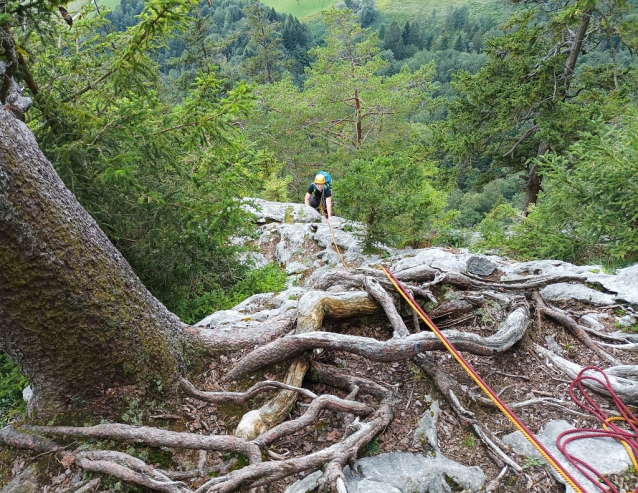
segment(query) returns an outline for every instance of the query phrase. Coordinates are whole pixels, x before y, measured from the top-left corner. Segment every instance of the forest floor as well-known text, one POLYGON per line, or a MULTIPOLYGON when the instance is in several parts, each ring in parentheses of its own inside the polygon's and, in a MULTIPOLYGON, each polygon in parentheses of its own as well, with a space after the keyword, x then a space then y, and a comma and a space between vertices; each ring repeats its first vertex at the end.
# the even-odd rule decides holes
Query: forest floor
MULTIPOLYGON (((436 388, 418 367, 410 361, 390 364, 375 363, 353 354, 334 352, 324 352, 314 358, 345 370, 350 374, 365 377, 395 390, 398 397, 397 416, 388 428, 362 451, 362 457, 389 452, 422 452, 413 442, 413 433, 428 404, 428 396, 438 401, 442 410, 438 424, 439 445, 444 456, 467 466, 479 465, 487 476, 486 484, 497 476, 500 469, 489 456, 487 450, 469 428, 463 427, 436 388)), ((605 366, 595 354, 585 347, 561 326, 543 319, 540 329, 535 324, 530 327, 526 336, 509 352, 491 357, 465 355, 468 360, 493 389, 508 403, 539 397, 551 397, 562 400, 567 408, 580 411, 570 400, 568 392, 569 381, 566 376, 540 359, 532 350, 532 343, 546 345, 545 337, 550 335, 565 351, 565 357, 583 366, 591 364, 605 366)), ((320 420, 302 431, 276 441, 270 449, 280 455, 304 455, 324 448, 341 439, 343 429, 342 415, 325 411, 320 420)), ((192 417, 186 426, 193 431, 205 432, 202 423, 213 433, 232 434, 243 414, 250 409, 239 406, 216 406, 188 398, 184 404, 192 417)), ((517 456, 509 452, 524 469, 522 474, 511 473, 502 483, 500 491, 557 493, 564 491, 564 486, 556 482, 535 458, 517 456)), ((595 418, 583 418, 554 407, 535 405, 518 410, 518 416, 536 434, 551 420, 563 419, 578 427, 601 427, 595 418)), ((334 321, 326 324, 324 330, 385 340, 392 336, 391 325, 375 318, 359 318, 346 321, 334 321)), ((476 414, 478 423, 499 438, 515 431, 514 426, 497 410, 465 398, 462 404, 476 414)), ((225 363, 213 364, 196 383, 202 390, 220 390, 216 383, 242 354, 229 355, 225 363)), ((435 357, 443 369, 455 377, 461 385, 478 389, 453 358, 445 352, 435 352, 435 357)), ((496 323, 476 317, 461 328, 485 336, 494 331, 496 323)), ((569 310, 585 313, 590 310, 610 314, 604 322, 609 333, 615 331, 613 309, 598 309, 579 303, 570 303, 569 310)), ((247 387, 253 382, 262 379, 279 379, 287 366, 283 364, 269 369, 242 384, 247 387)), ((303 384, 316 394, 330 393, 344 398, 346 392, 308 381, 303 384)), ((621 488, 638 487, 638 474, 630 473, 612 478, 621 488)), ((626 364, 638 364, 638 358, 626 351, 608 351, 626 364)), ((295 477, 269 485, 268 493, 280 493, 294 481, 295 477)), ((310 400, 301 396, 291 414, 293 418, 298 417, 310 400)), ((254 401, 254 409, 265 400, 265 396, 254 401)), ((608 407, 607 401, 599 397, 603 408, 608 407)))

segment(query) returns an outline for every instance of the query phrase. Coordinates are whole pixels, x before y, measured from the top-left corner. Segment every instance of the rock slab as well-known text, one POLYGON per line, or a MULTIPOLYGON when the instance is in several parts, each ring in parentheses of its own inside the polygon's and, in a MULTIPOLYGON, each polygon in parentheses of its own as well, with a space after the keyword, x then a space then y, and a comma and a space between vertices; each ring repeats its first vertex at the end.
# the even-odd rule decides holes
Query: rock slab
MULTIPOLYGON (((611 438, 586 438, 571 442, 568 449, 571 454, 589 464, 602 474, 618 474, 626 471, 631 464, 631 460, 621 443, 611 438)), ((555 420, 548 423, 544 431, 536 435, 539 440, 549 451, 583 487, 589 493, 600 493, 598 486, 591 482, 572 466, 556 446, 556 439, 562 432, 575 428, 566 421, 562 420, 555 420)), ((516 453, 529 457, 542 458, 540 454, 524 437, 519 430, 504 437, 502 442, 512 446, 516 453)), ((559 482, 565 484, 565 480, 556 473, 554 469, 547 466, 550 471, 559 482)), ((566 484, 566 493, 576 493, 571 487, 566 484)))
MULTIPOLYGON (((344 472, 348 492, 355 493, 451 493, 452 489, 449 483, 454 483, 467 492, 475 492, 481 489, 485 481, 485 476, 482 470, 477 466, 465 466, 441 456, 433 458, 411 453, 389 453, 360 459, 355 463, 353 468, 345 467, 344 472)), ((285 493, 305 493, 315 487, 317 480, 321 475, 321 471, 317 471, 286 489, 285 493)))

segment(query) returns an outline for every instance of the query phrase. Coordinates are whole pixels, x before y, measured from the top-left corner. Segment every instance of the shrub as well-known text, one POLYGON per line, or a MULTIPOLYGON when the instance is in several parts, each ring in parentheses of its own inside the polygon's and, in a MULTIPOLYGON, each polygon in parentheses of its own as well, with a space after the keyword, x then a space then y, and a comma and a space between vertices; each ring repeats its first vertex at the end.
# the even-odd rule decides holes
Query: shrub
POLYGON ((614 126, 602 125, 596 134, 584 134, 576 144, 572 145, 566 157, 551 153, 539 162, 544 177, 543 182, 544 192, 526 219, 515 228, 516 234, 510 242, 510 246, 523 255, 530 258, 557 258, 568 261, 577 262, 606 259, 613 262, 630 263, 638 257, 638 115, 634 113, 625 117, 621 124, 614 126))

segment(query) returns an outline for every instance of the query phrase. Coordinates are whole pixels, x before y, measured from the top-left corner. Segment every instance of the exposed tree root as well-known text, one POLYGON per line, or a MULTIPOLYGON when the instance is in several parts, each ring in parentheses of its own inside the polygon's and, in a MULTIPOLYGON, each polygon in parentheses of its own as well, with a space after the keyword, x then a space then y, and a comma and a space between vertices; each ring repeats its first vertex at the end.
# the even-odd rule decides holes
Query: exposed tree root
POLYGON ((196 336, 197 340, 203 342, 212 350, 216 349, 226 351, 244 348, 266 343, 284 335, 291 330, 297 318, 297 312, 293 310, 272 318, 254 326, 238 328, 237 327, 221 328, 212 329, 206 326, 190 326, 182 328, 184 331, 196 336))
POLYGON ((454 390, 461 387, 452 376, 440 368, 440 367, 432 357, 424 354, 419 354, 413 359, 426 373, 444 396, 452 408, 463 425, 471 427, 475 434, 496 457, 502 464, 497 463, 501 468, 503 463, 508 465, 520 473, 523 469, 502 450, 494 441, 490 439, 477 422, 474 414, 465 408, 460 402, 454 390))
POLYGON ((391 297, 375 279, 366 276, 364 283, 366 290, 383 308, 391 324, 394 329, 394 333, 393 337, 406 337, 410 334, 406 326, 398 312, 391 297))
POLYGON ((181 379, 180 381, 187 395, 203 401, 214 403, 232 402, 236 404, 242 404, 263 392, 275 389, 284 389, 297 392, 313 399, 317 398, 317 395, 310 391, 300 387, 296 387, 277 381, 266 381, 258 382, 245 392, 204 392, 199 390, 186 379, 181 379))
POLYGON ((0 430, 0 442, 12 447, 33 450, 40 453, 49 452, 56 452, 63 448, 51 440, 28 433, 17 430, 10 425, 9 425, 0 430))
MULTIPOLYGON (((614 391, 624 402, 632 404, 638 404, 638 381, 628 379, 620 375, 628 375, 628 365, 621 365, 618 367, 612 367, 605 370, 614 391), (617 372, 620 376, 615 376, 617 372)), ((538 345, 533 345, 536 352, 551 361, 557 367, 571 378, 575 378, 584 367, 565 359, 538 345)), ((600 394, 609 395, 601 386, 589 379, 583 379, 583 385, 600 394)), ((634 368, 634 372, 638 373, 638 368, 634 367, 629 368, 634 368)))
MULTIPOLYGON (((303 295, 299 301, 297 309, 297 323, 296 334, 303 334, 320 330, 325 317, 336 319, 362 314, 370 314, 376 312, 379 308, 366 292, 329 293, 322 291, 310 291, 303 295)), ((238 425, 234 435, 248 439, 252 439, 280 423, 286 418, 288 411, 297 400, 297 391, 283 390, 259 409, 248 412, 238 425)), ((309 365, 309 357, 301 357, 292 362, 283 382, 289 386, 300 387, 309 365)), ((298 356, 304 352, 300 351, 294 355, 288 356, 298 356)), ((280 361, 288 358, 284 357, 280 361)))
POLYGON ((604 359, 615 365, 623 364, 614 357, 606 352, 596 345, 583 328, 578 325, 571 317, 547 306, 538 292, 534 292, 533 297, 537 310, 543 315, 550 317, 563 325, 570 330, 572 334, 580 340, 584 345, 604 359))
POLYGON ((160 471, 165 475, 171 479, 180 480, 190 479, 200 477, 207 477, 213 473, 218 473, 218 475, 226 474, 237 464, 238 460, 236 457, 229 460, 212 466, 198 465, 198 468, 185 471, 160 471))
POLYGON ((251 464, 261 462, 261 453, 257 445, 243 439, 234 436, 202 435, 174 432, 151 427, 126 425, 122 424, 102 424, 90 427, 75 427, 23 426, 23 429, 29 432, 47 435, 76 436, 90 438, 98 438, 137 443, 145 443, 152 446, 216 451, 241 453, 245 455, 251 464))
POLYGON ((151 467, 141 460, 121 452, 108 451, 101 451, 81 452, 77 454, 76 459, 77 464, 85 470, 107 474, 116 477, 125 481, 147 487, 151 489, 168 493, 189 493, 191 490, 182 483, 178 481, 173 481, 165 475, 151 467))
POLYGON ((280 438, 290 435, 296 431, 300 430, 316 421, 323 410, 331 410, 360 415, 370 415, 374 410, 368 405, 354 401, 350 401, 331 395, 326 394, 319 397, 313 401, 302 416, 294 420, 284 422, 262 434, 253 441, 258 445, 262 447, 270 444, 280 438))
MULTIPOLYGON (((384 342, 375 339, 322 332, 295 335, 276 340, 269 344, 258 348, 241 359, 234 369, 226 375, 225 380, 237 380, 268 365, 300 354, 310 349, 327 348, 358 354, 374 361, 385 362, 400 361, 411 358, 422 352, 443 349, 443 345, 432 332, 422 332, 403 338, 394 338, 384 342)), ((519 307, 509 314, 496 333, 485 338, 476 334, 452 330, 446 331, 446 337, 460 350, 480 355, 492 355, 508 350, 522 337, 530 321, 525 307, 519 307)))

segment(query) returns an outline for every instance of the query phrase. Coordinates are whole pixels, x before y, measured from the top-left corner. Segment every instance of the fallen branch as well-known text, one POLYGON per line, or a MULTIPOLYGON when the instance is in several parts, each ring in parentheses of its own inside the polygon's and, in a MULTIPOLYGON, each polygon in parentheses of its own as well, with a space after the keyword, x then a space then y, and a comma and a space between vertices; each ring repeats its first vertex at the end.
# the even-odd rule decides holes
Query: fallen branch
MULTIPOLYGON (((333 293, 322 291, 311 291, 304 294, 299 301, 297 307, 297 327, 294 334, 312 333, 321 329, 325 318, 337 319, 360 314, 370 314, 378 311, 378 306, 366 292, 356 291, 333 293)), ((271 428, 284 421, 290 409, 295 403, 298 395, 296 391, 283 390, 258 409, 250 411, 243 416, 235 431, 235 435, 249 440, 255 438, 271 428)), ((300 387, 302 383, 309 365, 310 357, 306 356, 293 360, 284 379, 284 383, 293 387, 300 387)), ((289 354, 281 358, 281 361, 303 354, 303 350, 295 354, 289 354)))

